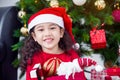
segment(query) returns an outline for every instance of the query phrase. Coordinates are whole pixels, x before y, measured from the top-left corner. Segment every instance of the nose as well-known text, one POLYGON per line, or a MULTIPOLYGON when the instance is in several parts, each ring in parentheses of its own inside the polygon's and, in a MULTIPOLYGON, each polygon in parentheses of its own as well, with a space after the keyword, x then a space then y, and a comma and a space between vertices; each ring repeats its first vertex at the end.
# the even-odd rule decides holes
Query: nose
POLYGON ((44 35, 46 36, 50 36, 51 35, 51 31, 48 29, 46 29, 44 35))

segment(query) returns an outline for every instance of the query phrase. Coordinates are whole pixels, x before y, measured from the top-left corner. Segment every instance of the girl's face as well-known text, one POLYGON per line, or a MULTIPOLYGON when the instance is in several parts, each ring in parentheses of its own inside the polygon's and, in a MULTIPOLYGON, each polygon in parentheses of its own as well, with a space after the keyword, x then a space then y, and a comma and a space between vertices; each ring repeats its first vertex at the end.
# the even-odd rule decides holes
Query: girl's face
POLYGON ((34 31, 33 33, 32 31, 32 35, 34 39, 34 40, 38 42, 38 44, 40 44, 43 50, 43 51, 48 52, 46 51, 57 50, 59 49, 58 44, 60 40, 60 38, 62 38, 64 33, 64 29, 61 29, 58 25, 53 23, 48 22, 46 23, 42 23, 35 26, 34 31))

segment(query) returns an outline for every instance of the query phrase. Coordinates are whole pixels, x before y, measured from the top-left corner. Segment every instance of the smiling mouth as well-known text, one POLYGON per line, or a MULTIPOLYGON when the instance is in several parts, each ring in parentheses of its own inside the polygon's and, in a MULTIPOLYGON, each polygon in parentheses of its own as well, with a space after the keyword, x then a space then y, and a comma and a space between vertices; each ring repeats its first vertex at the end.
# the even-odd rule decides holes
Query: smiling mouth
POLYGON ((54 40, 52 38, 48 38, 43 41, 47 42, 52 42, 54 40))

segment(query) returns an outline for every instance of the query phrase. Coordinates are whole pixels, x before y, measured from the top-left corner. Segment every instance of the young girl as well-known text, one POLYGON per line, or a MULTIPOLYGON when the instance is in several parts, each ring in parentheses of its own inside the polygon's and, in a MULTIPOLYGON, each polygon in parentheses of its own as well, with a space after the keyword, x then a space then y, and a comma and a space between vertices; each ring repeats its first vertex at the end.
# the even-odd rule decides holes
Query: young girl
POLYGON ((47 79, 47 77, 53 76, 57 75, 57 69, 62 62, 71 62, 75 59, 80 57, 78 56, 77 52, 74 49, 73 44, 74 46, 75 42, 74 38, 72 34, 72 24, 71 20, 66 13, 65 8, 59 7, 55 8, 46 8, 32 15, 29 20, 28 25, 28 29, 29 35, 25 41, 24 45, 21 50, 22 55, 21 66, 23 71, 26 71, 26 80, 32 80, 33 77, 36 77, 30 72, 36 68, 35 65, 39 63, 41 67, 41 69, 37 69, 37 77, 42 76, 45 78, 43 79, 47 79))

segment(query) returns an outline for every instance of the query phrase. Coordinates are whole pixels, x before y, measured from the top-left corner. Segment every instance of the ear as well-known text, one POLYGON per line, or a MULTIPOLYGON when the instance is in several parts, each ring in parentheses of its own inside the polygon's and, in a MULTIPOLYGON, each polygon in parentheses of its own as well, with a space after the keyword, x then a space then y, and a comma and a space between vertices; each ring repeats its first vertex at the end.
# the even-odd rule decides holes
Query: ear
POLYGON ((37 41, 36 38, 36 36, 34 32, 31 33, 31 34, 34 40, 37 41))
POLYGON ((62 38, 64 34, 64 29, 62 27, 60 30, 61 37, 60 35, 61 39, 62 38))

